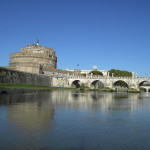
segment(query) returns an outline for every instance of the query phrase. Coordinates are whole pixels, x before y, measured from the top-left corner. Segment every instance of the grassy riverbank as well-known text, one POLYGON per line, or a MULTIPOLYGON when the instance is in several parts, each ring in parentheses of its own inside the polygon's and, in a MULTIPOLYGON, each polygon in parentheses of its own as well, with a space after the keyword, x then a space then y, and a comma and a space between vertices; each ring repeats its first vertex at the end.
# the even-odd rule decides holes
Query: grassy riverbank
POLYGON ((44 86, 34 85, 20 84, 9 84, 3 83, 5 84, 1 83, 0 84, 0 89, 7 88, 22 88, 35 89, 35 88, 40 89, 44 89, 42 88, 46 89, 50 89, 52 87, 48 86, 44 86))
POLYGON ((23 93, 34 92, 32 93, 37 92, 47 92, 58 89, 66 89, 68 88, 57 87, 45 86, 35 85, 19 84, 12 84, 0 83, 0 93, 7 93, 5 94, 10 93, 23 93))

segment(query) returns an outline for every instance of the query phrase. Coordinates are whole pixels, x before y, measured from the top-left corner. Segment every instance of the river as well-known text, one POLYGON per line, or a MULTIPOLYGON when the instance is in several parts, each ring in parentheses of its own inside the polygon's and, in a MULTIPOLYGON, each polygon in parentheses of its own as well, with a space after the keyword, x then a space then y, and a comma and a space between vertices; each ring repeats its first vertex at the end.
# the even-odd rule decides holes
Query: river
POLYGON ((54 90, 50 92, 15 94, 0 94, 0 150, 149 150, 150 148, 150 93, 113 93, 91 92, 83 92, 68 90, 54 90))

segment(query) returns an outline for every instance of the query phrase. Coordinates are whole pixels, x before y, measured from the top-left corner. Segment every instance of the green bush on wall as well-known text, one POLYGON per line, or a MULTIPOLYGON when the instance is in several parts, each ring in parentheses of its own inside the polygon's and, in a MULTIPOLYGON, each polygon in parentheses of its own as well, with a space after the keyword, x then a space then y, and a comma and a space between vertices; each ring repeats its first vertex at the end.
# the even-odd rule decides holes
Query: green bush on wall
POLYGON ((103 73, 99 71, 91 71, 90 74, 93 73, 93 75, 98 75, 103 76, 103 73))
POLYGON ((112 69, 110 70, 109 71, 110 76, 112 76, 112 73, 114 77, 132 77, 132 73, 127 71, 121 70, 112 69))

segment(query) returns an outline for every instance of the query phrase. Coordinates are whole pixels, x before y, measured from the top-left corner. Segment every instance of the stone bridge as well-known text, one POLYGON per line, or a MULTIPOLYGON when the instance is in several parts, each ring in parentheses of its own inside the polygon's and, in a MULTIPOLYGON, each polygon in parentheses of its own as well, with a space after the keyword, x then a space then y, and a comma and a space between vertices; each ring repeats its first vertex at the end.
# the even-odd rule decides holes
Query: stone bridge
POLYGON ((150 90, 150 86, 140 86, 140 88, 142 88, 146 90, 146 92, 149 92, 150 90))
POLYGON ((123 81, 126 85, 127 88, 135 89, 140 90, 138 89, 143 88, 147 89, 147 91, 150 89, 143 85, 144 82, 149 81, 150 81, 150 77, 134 77, 136 76, 128 77, 113 77, 107 76, 103 77, 89 76, 85 77, 77 76, 69 76, 69 74, 64 76, 58 75, 60 74, 56 75, 39 74, 35 74, 24 72, 13 70, 2 67, 0 67, 0 83, 15 83, 24 84, 43 85, 47 86, 66 87, 71 87, 78 88, 83 84, 88 87, 92 89, 104 88, 107 87, 113 89, 117 88, 116 87, 116 83, 120 81, 123 81))
POLYGON ((97 88, 102 88, 107 87, 113 89, 115 89, 115 85, 118 81, 122 81, 125 82, 128 88, 135 89, 139 90, 141 85, 145 82, 148 81, 150 81, 150 77, 93 77, 95 76, 91 77, 81 77, 73 76, 69 76, 68 79, 68 87, 73 87, 78 88, 83 84, 88 87, 92 89, 97 88))

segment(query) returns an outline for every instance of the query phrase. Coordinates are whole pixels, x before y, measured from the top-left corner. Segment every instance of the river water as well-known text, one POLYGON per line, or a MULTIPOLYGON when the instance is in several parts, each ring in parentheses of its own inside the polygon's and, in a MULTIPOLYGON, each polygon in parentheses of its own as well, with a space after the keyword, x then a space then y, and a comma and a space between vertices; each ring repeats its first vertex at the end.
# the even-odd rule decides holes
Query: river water
POLYGON ((133 94, 121 93, 111 93, 89 92, 84 92, 65 90, 55 90, 50 92, 18 94, 6 94, 0 95, 0 150, 150 150, 150 93, 137 93, 133 94))

